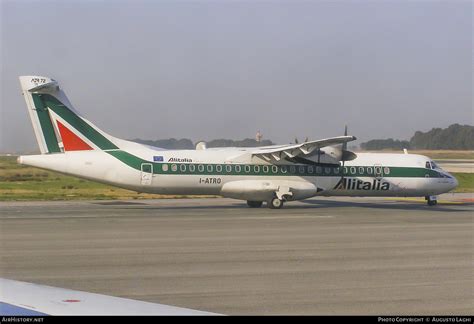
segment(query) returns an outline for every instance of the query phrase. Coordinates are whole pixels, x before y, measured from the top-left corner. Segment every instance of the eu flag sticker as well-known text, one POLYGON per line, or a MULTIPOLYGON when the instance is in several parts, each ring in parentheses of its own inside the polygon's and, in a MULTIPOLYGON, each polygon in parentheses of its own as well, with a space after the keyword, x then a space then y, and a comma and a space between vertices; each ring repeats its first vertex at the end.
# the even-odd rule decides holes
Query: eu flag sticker
POLYGON ((162 162, 164 161, 163 156, 154 156, 153 159, 153 161, 158 162, 162 162))

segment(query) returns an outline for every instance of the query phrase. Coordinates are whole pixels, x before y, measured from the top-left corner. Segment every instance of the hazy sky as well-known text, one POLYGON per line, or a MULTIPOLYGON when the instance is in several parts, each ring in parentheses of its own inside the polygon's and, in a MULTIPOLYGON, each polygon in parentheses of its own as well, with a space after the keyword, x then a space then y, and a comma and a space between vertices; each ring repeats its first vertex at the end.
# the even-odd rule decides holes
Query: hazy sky
POLYGON ((36 143, 17 77, 32 74, 49 76, 59 81, 75 108, 105 131, 122 138, 160 139, 185 137, 194 140, 222 138, 240 139, 254 136, 259 129, 267 139, 286 144, 295 137, 317 139, 341 134, 347 122, 351 134, 363 141, 374 138, 409 138, 415 131, 447 126, 453 123, 473 124, 472 35, 472 1, 76 1, 1 1, 1 98, 0 151, 37 149, 36 143))

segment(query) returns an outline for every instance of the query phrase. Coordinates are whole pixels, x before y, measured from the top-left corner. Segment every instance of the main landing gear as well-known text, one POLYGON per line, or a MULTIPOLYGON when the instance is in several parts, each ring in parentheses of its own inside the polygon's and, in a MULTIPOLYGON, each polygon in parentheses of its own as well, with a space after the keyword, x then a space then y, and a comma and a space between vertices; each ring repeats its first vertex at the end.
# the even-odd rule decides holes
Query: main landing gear
POLYGON ((425 196, 425 200, 426 200, 428 205, 430 206, 434 206, 437 205, 437 197, 435 196, 425 196))
POLYGON ((278 209, 282 208, 284 203, 283 200, 282 200, 277 197, 275 197, 268 201, 268 207, 272 209, 278 209))
MULTIPOLYGON (((281 200, 276 197, 273 198, 267 202, 267 206, 272 209, 279 209, 283 207, 283 200, 281 200)), ((247 201, 247 205, 251 208, 259 208, 262 206, 263 202, 261 201, 247 201)))

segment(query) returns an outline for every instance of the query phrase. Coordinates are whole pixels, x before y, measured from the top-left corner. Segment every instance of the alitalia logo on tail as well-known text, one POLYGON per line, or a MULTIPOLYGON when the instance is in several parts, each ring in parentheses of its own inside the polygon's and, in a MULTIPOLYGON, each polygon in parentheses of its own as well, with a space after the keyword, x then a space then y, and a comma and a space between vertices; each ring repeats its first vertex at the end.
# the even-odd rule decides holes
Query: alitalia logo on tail
POLYGON ((57 153, 72 151, 102 150, 105 151, 119 149, 115 143, 115 138, 101 131, 94 125, 78 114, 72 107, 68 101, 64 93, 59 87, 57 82, 51 78, 31 76, 20 77, 22 89, 28 108, 37 140, 42 154, 57 153))
POLYGON ((390 188, 390 183, 382 181, 378 179, 374 179, 371 181, 364 181, 360 179, 354 178, 348 178, 344 177, 346 178, 341 178, 334 188, 336 190, 364 190, 368 191, 371 190, 375 190, 388 191, 390 188))

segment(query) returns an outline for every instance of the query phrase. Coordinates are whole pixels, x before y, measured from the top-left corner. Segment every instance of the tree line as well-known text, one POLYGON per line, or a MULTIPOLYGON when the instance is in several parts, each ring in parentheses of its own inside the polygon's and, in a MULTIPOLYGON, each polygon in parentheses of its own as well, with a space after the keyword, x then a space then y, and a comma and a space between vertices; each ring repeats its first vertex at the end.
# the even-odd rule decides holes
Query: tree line
MULTIPOLYGON (((364 150, 374 150, 393 149, 398 150, 405 149, 441 149, 464 150, 470 150, 474 149, 474 126, 468 125, 453 124, 446 128, 434 128, 426 132, 416 131, 410 140, 386 139, 375 139, 360 144, 360 148, 364 150)), ((134 139, 133 141, 139 143, 167 149, 194 149, 196 143, 186 138, 179 139, 173 138, 167 139, 152 140, 134 139)), ((220 139, 216 139, 206 142, 208 148, 217 147, 253 147, 275 145, 271 140, 263 140, 259 142, 254 139, 248 138, 242 140, 220 139)))
POLYGON ((428 149, 433 150, 440 149, 463 150, 470 150, 474 149, 474 126, 468 125, 453 124, 446 128, 434 128, 426 132, 416 131, 409 141, 392 139, 375 139, 360 144, 361 149, 366 150, 399 149, 407 148, 408 149, 428 149))

